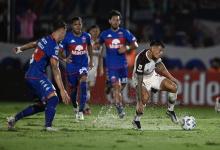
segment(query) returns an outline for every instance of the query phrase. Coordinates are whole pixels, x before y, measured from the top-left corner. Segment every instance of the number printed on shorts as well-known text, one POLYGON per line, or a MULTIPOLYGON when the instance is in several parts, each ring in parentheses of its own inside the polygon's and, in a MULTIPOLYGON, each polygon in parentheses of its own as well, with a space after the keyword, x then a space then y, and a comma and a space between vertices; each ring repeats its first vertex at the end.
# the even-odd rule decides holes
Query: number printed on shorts
POLYGON ((79 71, 80 74, 84 74, 83 73, 87 74, 88 72, 87 68, 86 67, 82 67, 79 71))

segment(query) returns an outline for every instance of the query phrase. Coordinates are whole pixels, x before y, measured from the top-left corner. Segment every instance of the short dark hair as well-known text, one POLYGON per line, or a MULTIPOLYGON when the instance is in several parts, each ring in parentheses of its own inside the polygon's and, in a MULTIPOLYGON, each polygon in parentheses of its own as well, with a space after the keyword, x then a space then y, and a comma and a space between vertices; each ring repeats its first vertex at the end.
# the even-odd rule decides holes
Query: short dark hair
POLYGON ((121 20, 121 16, 122 17, 120 12, 117 10, 111 10, 109 13, 109 17, 108 18, 110 19, 114 16, 119 16, 121 20))
POLYGON ((75 18, 74 16, 71 20, 71 24, 72 23, 76 21, 81 21, 82 23, 82 18, 77 16, 75 18))
POLYGON ((162 46, 160 47, 165 48, 165 46, 163 42, 162 41, 154 40, 156 41, 151 41, 150 43, 150 47, 155 46, 162 46))
POLYGON ((89 32, 93 29, 95 28, 99 28, 99 29, 101 28, 97 25, 93 25, 89 27, 87 31, 88 32, 89 32))
POLYGON ((62 20, 57 20, 53 22, 53 31, 54 31, 60 28, 67 28, 67 24, 62 20))

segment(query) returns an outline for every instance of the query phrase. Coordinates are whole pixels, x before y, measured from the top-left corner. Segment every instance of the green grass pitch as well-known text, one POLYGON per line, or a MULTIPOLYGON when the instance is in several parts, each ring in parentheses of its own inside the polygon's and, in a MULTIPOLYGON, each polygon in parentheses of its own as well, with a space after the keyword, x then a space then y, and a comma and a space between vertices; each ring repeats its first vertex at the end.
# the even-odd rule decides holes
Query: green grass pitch
POLYGON ((42 150, 50 150, 54 149, 61 150, 100 150, 121 150, 139 150, 143 149, 156 150, 186 150, 190 149, 201 150, 220 150, 220 114, 215 112, 213 108, 198 108, 176 107, 176 112, 179 117, 182 117, 186 115, 192 115, 196 118, 197 126, 193 131, 185 131, 178 125, 173 124, 165 115, 166 107, 161 107, 147 106, 142 121, 143 131, 137 131, 132 128, 131 122, 135 111, 133 106, 126 106, 126 110, 127 116, 123 119, 119 119, 116 114, 114 107, 108 106, 92 106, 92 116, 85 116, 85 121, 78 122, 74 119, 71 106, 68 106, 60 104, 57 108, 57 112, 53 125, 60 130, 56 132, 47 132, 43 131, 44 117, 44 112, 24 119, 17 122, 15 131, 7 131, 6 117, 11 115, 22 109, 28 105, 28 103, 10 103, 2 102, 0 105, 0 150, 33 150, 37 149, 42 150))

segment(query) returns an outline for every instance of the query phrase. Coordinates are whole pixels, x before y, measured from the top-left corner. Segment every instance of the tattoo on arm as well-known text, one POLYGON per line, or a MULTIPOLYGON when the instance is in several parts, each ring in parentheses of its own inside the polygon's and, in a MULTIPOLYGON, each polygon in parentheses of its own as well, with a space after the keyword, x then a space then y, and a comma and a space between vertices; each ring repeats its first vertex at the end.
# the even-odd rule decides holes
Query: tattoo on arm
POLYGON ((166 68, 162 62, 158 63, 156 65, 156 71, 159 72, 163 72, 167 69, 166 68))
POLYGON ((137 97, 139 103, 142 99, 142 85, 143 79, 143 75, 137 75, 138 84, 137 87, 137 97))

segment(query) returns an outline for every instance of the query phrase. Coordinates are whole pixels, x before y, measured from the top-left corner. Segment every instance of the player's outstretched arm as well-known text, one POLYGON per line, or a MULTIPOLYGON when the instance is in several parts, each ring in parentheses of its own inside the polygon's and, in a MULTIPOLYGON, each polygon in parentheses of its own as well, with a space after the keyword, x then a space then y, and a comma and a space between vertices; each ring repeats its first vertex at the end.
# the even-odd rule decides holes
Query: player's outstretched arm
POLYGON ((13 48, 14 52, 17 54, 30 49, 35 48, 37 47, 37 43, 35 40, 34 42, 30 42, 21 46, 20 46, 13 48))
POLYGON ((155 69, 157 73, 164 76, 172 81, 176 83, 177 81, 169 72, 163 63, 164 62, 160 62, 156 64, 156 69, 155 69))
POLYGON ((57 59, 53 58, 51 58, 50 61, 51 67, 55 81, 60 91, 61 97, 62 97, 62 101, 66 104, 70 103, 70 98, 65 89, 62 81, 61 74, 59 68, 59 61, 57 59))
POLYGON ((121 53, 126 53, 124 52, 131 50, 139 48, 138 47, 138 43, 135 41, 133 42, 129 45, 124 45, 119 48, 118 52, 121 53))

